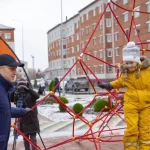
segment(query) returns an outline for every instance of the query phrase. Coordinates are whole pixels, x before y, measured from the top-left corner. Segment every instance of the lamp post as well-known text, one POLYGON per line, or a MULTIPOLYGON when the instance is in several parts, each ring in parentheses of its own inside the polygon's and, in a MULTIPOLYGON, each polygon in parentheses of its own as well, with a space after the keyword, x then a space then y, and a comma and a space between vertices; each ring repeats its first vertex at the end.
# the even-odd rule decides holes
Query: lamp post
POLYGON ((34 58, 36 58, 32 55, 31 54, 33 68, 33 78, 35 81, 35 77, 34 68, 34 58))
POLYGON ((22 59, 24 62, 24 35, 23 22, 21 20, 17 20, 13 19, 13 21, 20 22, 21 23, 22 33, 22 59))
MULTIPOLYGON (((63 17, 62 4, 62 0, 61 1, 61 25, 60 29, 61 41, 61 57, 62 71, 62 77, 64 74, 64 61, 63 54, 64 56, 63 51, 63 38, 62 29, 63 21, 63 17)), ((64 84, 64 80, 62 81, 63 83, 63 97, 65 95, 64 84)))

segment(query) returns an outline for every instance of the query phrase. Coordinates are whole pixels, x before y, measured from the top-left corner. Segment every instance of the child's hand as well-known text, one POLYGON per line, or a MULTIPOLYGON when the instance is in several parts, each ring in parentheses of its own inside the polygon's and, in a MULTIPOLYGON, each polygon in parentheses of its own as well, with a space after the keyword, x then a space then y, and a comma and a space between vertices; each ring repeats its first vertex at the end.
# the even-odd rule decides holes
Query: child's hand
POLYGON ((112 90, 113 88, 111 84, 109 83, 102 82, 100 83, 99 81, 97 85, 99 86, 99 87, 104 89, 104 88, 108 90, 112 90))

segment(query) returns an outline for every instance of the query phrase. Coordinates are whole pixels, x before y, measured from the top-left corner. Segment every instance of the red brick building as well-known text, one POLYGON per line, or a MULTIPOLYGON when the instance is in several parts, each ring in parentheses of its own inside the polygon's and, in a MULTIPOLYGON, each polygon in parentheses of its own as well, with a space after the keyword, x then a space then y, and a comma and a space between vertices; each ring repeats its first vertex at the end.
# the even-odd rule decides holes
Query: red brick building
MULTIPOLYGON (((142 42, 146 42, 150 40, 150 15, 142 13, 130 11, 127 10, 133 10, 133 1, 129 0, 113 0, 113 2, 126 9, 122 9, 118 7, 111 2, 109 3, 111 7, 121 26, 119 25, 109 7, 107 7, 106 11, 101 19, 101 17, 105 8, 108 3, 107 0, 96 0, 91 3, 82 9, 77 14, 68 20, 62 23, 63 49, 63 53, 64 67, 65 73, 71 67, 80 55, 85 46, 94 30, 99 20, 100 21, 96 29, 86 50, 86 52, 110 64, 114 65, 120 65, 122 58, 122 49, 127 42, 127 41, 126 35, 131 41, 139 42, 138 34, 142 42), (134 16, 134 20, 131 27, 132 14, 134 16), (122 29, 125 31, 126 37, 124 33, 122 29)), ((48 38, 48 55, 50 78, 54 78, 56 76, 62 76, 61 49, 61 36, 60 32, 61 28, 61 24, 59 24, 47 32, 48 38)), ((94 72, 98 78, 103 79, 113 79, 116 74, 116 69, 108 65, 89 56, 84 54, 82 58, 86 63, 89 68, 94 72)), ((136 0, 134 10, 137 11, 150 12, 150 4, 149 0, 136 0)), ((82 76, 85 74, 80 64, 78 63, 71 71, 68 75, 70 77, 82 76)), ((147 50, 150 49, 150 44, 146 44, 139 47, 147 50)), ((89 71, 86 70, 90 78, 94 78, 89 71)), ((145 54, 149 56, 150 55, 147 51, 145 54)))
POLYGON ((14 41, 14 31, 15 29, 11 27, 10 27, 0 24, 0 35, 2 38, 3 39, 4 39, 7 44, 14 50, 15 50, 14 41))

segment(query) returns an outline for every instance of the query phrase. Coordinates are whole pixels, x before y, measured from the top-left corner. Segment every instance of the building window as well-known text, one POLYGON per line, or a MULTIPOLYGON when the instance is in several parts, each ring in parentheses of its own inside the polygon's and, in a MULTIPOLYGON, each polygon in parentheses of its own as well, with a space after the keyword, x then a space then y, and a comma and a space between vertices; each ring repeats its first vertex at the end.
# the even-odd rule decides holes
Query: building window
POLYGON ((84 42, 81 43, 81 47, 83 50, 84 46, 84 42))
POLYGON ((4 33, 4 38, 7 39, 11 39, 11 33, 4 33))
POLYGON ((77 45, 76 48, 76 52, 79 52, 79 45, 77 45))
POLYGON ((81 18, 81 21, 83 24, 84 20, 84 14, 81 18))
MULTIPOLYGON (((134 18, 136 18, 140 17, 140 12, 134 12, 134 18)), ((140 11, 140 6, 139 6, 134 9, 136 11, 140 11)))
POLYGON ((148 45, 148 50, 150 50, 150 45, 150 40, 147 40, 147 42, 149 42, 147 45, 148 45))
POLYGON ((97 51, 94 51, 93 54, 96 58, 97 55, 97 51))
POLYGON ((114 19, 114 24, 117 25, 118 25, 118 23, 116 19, 116 18, 117 18, 118 20, 118 16, 117 15, 115 19, 115 16, 114 19))
POLYGON ((126 35, 125 38, 128 37, 129 37, 129 29, 126 29, 124 30, 126 35))
POLYGON ((93 31, 96 27, 96 23, 92 24, 93 31))
POLYGON ((86 20, 90 19, 89 18, 88 12, 86 15, 86 20))
MULTIPOLYGON (((117 7, 118 6, 114 5, 114 9, 117 9, 117 7)), ((117 4, 117 0, 114 0, 114 3, 117 4)))
POLYGON ((136 29, 134 26, 135 30, 134 28, 135 34, 135 36, 139 34, 140 32, 140 25, 136 25, 136 29))
POLYGON ((112 34, 106 34, 107 40, 107 42, 112 42, 112 34))
POLYGON ((86 31, 86 35, 90 34, 89 33, 89 27, 86 27, 85 29, 86 31))
POLYGON ((106 12, 109 12, 110 10, 110 8, 108 6, 106 9, 106 12))
POLYGON ((84 29, 81 29, 81 35, 84 36, 84 29))
POLYGON ((75 37, 71 36, 71 41, 74 42, 74 38, 75 37))
POLYGON ((77 75, 80 75, 80 68, 77 68, 77 75))
POLYGON ((100 58, 103 58, 103 50, 100 50, 100 58))
POLYGON ((76 29, 78 29, 78 21, 76 24, 76 29))
MULTIPOLYGON (((90 56, 88 54, 87 56, 87 60, 90 60, 90 56)), ((89 54, 90 54, 90 53, 89 52, 89 54)))
POLYGON ((104 66, 102 65, 100 65, 100 73, 104 73, 104 66))
POLYGON ((115 47, 116 55, 117 56, 119 56, 119 47, 117 47, 116 49, 115 47))
POLYGON ((111 18, 107 19, 106 20, 106 27, 111 27, 111 18))
POLYGON ((108 65, 108 73, 113 73, 113 67, 108 65))
POLYGON ((93 16, 96 16, 96 10, 94 8, 93 12, 93 16))
POLYGON ((148 27, 148 32, 150 32, 150 21, 146 22, 148 27))
POLYGON ((79 40, 79 34, 76 34, 76 40, 79 40))
POLYGON ((103 27, 102 19, 99 24, 100 29, 104 28, 103 27))
POLYGON ((107 49, 107 55, 108 57, 112 57, 112 49, 107 49))
POLYGON ((118 41, 119 37, 119 33, 117 31, 114 35, 115 37, 115 41, 118 41))
POLYGON ((146 4, 147 8, 147 12, 150 12, 150 2, 147 2, 146 4))
POLYGON ((103 40, 103 38, 101 34, 99 37, 99 44, 102 44, 103 40))
POLYGON ((94 72, 96 75, 97 71, 97 66, 94 66, 94 72))
POLYGON ((127 4, 128 2, 128 0, 123 0, 123 5, 127 4))
POLYGON ((96 45, 96 38, 97 37, 93 38, 93 45, 96 45))
POLYGON ((72 49, 72 53, 74 53, 74 47, 70 48, 72 49))
POLYGON ((99 13, 102 13, 102 5, 100 5, 99 8, 99 13))
POLYGON ((124 22, 127 22, 128 20, 128 12, 124 12, 126 13, 123 13, 123 18, 124 22))
POLYGON ((88 68, 88 75, 91 74, 90 69, 89 71, 90 67, 91 66, 88 66, 89 70, 88 68))

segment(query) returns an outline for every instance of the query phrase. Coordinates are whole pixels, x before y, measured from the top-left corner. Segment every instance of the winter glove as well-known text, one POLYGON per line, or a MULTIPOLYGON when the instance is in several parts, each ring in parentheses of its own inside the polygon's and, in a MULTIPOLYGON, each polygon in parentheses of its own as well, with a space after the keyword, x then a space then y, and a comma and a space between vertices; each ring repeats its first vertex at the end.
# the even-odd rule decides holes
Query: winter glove
POLYGON ((111 84, 109 83, 102 82, 100 83, 99 81, 97 85, 99 86, 99 87, 104 89, 104 88, 111 91, 113 88, 111 84))
POLYGON ((25 108, 27 112, 27 115, 31 114, 32 112, 33 114, 33 110, 29 108, 25 108))

